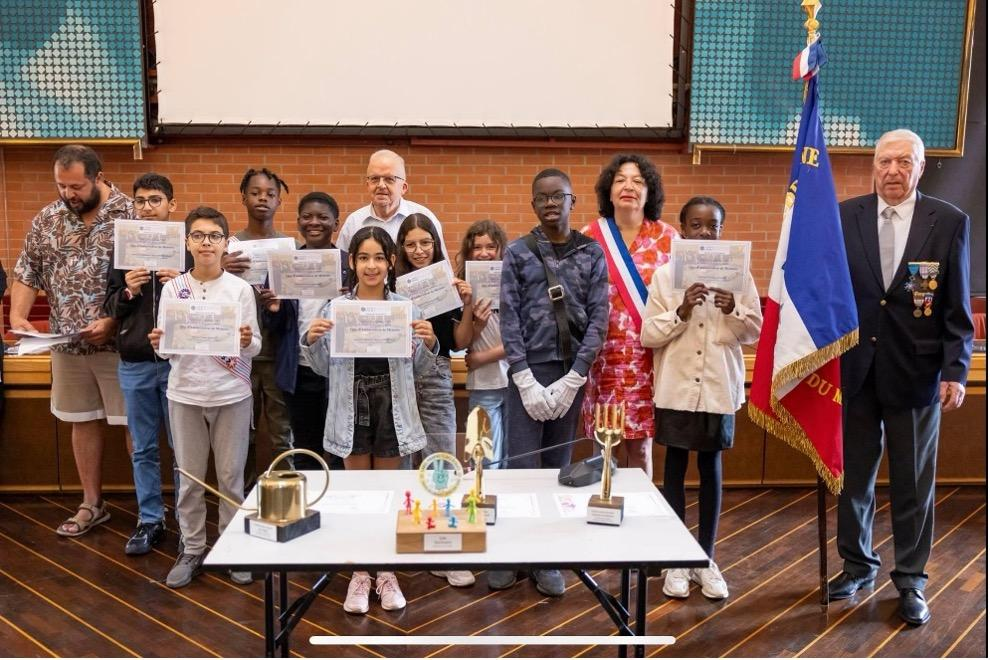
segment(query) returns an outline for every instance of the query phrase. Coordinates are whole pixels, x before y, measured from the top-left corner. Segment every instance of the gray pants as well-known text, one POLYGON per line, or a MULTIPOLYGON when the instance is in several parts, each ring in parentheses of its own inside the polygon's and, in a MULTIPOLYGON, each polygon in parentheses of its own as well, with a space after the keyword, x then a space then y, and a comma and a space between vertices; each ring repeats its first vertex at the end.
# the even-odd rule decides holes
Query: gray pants
POLYGON ((838 549, 846 572, 859 577, 874 577, 881 564, 879 556, 873 548, 872 529, 876 509, 875 494, 876 478, 886 440, 890 477, 890 494, 895 562, 891 577, 896 589, 924 588, 928 577, 924 569, 931 551, 933 535, 936 458, 940 417, 939 403, 921 408, 889 408, 878 401, 873 378, 869 377, 862 391, 844 402, 844 485, 838 501, 838 549))
MULTIPOLYGON (((214 455, 214 464, 220 492, 238 502, 243 501, 243 473, 247 450, 253 400, 249 397, 239 402, 220 407, 201 407, 169 401, 169 414, 177 464, 198 479, 205 480, 211 447, 214 455)), ((178 516, 186 553, 195 555, 202 554, 206 548, 206 505, 204 489, 187 478, 180 478, 178 501, 178 516)), ((221 499, 219 507, 219 527, 221 534, 235 514, 236 508, 221 499)))
POLYGON ((435 360, 435 364, 429 371, 417 375, 415 381, 417 407, 427 439, 426 447, 417 454, 404 457, 401 465, 402 469, 416 468, 424 457, 436 452, 445 452, 453 454, 456 452, 456 414, 453 393, 452 377, 449 358, 437 356, 435 360))
MULTIPOLYGON (((516 460, 510 460, 502 466, 509 468, 559 468, 570 464, 572 445, 554 447, 574 439, 580 417, 584 388, 580 389, 567 413, 560 419, 541 422, 530 417, 523 406, 518 388, 510 376, 505 401, 505 437, 507 458, 542 448, 551 448, 544 452, 516 460)), ((563 376, 567 372, 562 361, 529 365, 534 377, 541 385, 548 386, 563 376)))

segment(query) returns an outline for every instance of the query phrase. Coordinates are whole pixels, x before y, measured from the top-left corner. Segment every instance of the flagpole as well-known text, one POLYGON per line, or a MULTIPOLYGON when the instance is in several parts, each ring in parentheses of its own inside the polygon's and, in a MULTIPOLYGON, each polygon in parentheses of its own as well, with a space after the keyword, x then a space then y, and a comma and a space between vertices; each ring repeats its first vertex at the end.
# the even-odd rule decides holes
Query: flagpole
MULTIPOLYGON (((829 603, 828 586, 827 526, 826 503, 826 485, 822 478, 817 476, 817 506, 819 557, 819 576, 820 604, 826 609, 829 603)), ((804 24, 807 31, 806 45, 811 45, 818 37, 818 29, 820 24, 815 17, 821 5, 820 0, 802 0, 801 5, 806 14, 807 18, 804 24)), ((809 81, 804 82, 803 101, 807 100, 809 81)))

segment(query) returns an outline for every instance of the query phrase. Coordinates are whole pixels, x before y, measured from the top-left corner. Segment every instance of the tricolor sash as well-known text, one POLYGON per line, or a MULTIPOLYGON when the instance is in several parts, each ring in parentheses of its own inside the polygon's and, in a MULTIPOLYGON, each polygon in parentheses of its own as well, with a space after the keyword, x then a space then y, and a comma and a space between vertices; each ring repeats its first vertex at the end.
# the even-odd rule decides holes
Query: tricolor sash
POLYGON ((603 247, 610 279, 615 286, 629 313, 637 332, 640 332, 648 294, 646 285, 639 274, 632 257, 622 238, 621 233, 613 218, 600 218, 589 227, 592 235, 603 247))

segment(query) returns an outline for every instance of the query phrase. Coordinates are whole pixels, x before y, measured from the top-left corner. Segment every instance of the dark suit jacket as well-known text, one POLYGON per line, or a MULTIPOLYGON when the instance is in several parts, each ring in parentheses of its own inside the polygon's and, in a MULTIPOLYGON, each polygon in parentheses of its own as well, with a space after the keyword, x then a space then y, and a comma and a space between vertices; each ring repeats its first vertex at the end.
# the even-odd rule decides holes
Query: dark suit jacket
POLYGON ((853 198, 839 205, 849 268, 859 316, 860 343, 841 357, 843 396, 852 397, 862 389, 871 365, 875 366, 876 391, 881 404, 894 407, 920 408, 937 401, 939 381, 966 382, 972 349, 973 327, 970 308, 969 265, 969 217, 949 203, 919 193, 904 253, 888 290, 883 290, 878 237, 878 196, 874 194, 853 198), (914 317, 913 294, 906 288, 909 278, 908 263, 917 261, 939 262, 939 269, 931 316, 914 317))

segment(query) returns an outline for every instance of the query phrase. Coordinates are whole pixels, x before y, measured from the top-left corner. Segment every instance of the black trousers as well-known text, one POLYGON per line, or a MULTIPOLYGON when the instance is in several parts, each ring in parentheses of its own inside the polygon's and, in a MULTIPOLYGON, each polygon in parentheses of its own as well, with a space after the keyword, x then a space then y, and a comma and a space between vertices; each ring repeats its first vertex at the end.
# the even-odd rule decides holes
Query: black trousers
MULTIPOLYGON (((295 393, 283 392, 294 440, 294 448, 308 449, 322 456, 331 469, 343 469, 343 460, 323 450, 323 440, 328 401, 327 378, 316 374, 311 368, 299 364, 297 371, 295 393)), ((322 469, 316 461, 309 456, 298 455, 293 458, 297 470, 318 470, 322 469)))
POLYGON ((844 401, 844 486, 838 501, 838 549, 846 572, 859 577, 875 576, 881 564, 880 557, 873 548, 872 529, 876 509, 875 494, 876 479, 885 443, 887 448, 890 477, 890 499, 895 557, 895 565, 890 577, 898 589, 913 588, 924 589, 928 577, 924 570, 932 547, 934 515, 934 493, 940 410, 939 402, 923 408, 896 408, 882 405, 878 400, 875 374, 871 371, 861 392, 844 401))

